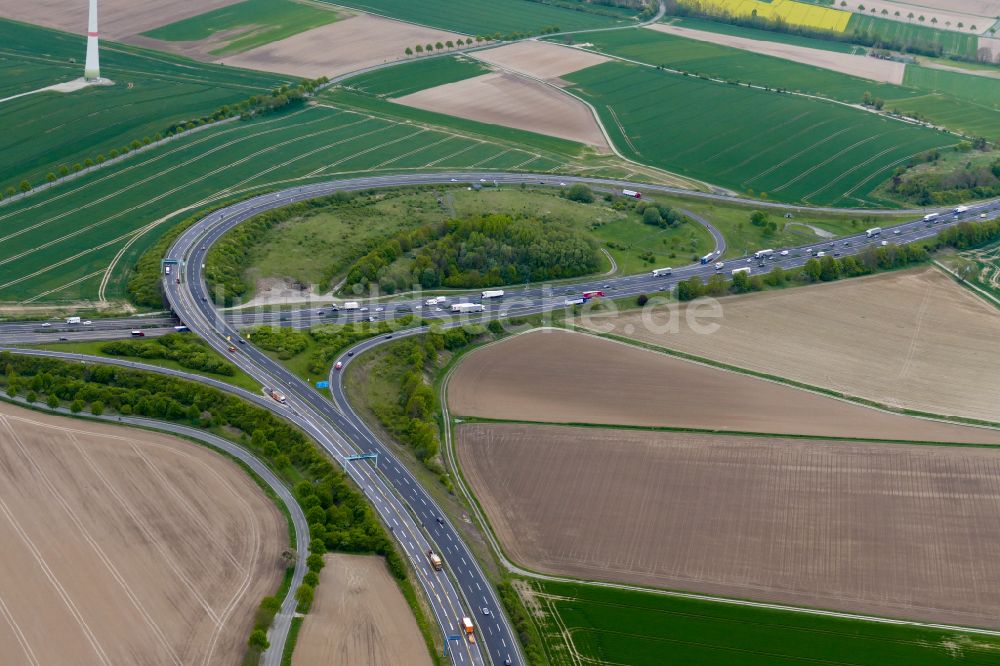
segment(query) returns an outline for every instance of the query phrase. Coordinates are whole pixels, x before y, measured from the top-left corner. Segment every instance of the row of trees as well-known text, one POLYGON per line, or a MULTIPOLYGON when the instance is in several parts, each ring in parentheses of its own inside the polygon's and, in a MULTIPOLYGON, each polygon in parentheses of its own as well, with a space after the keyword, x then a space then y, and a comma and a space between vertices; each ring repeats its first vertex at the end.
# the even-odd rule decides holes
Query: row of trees
POLYGON ((697 276, 678 283, 677 298, 682 301, 689 301, 704 296, 718 297, 780 287, 792 282, 805 283, 827 282, 845 278, 860 276, 926 262, 930 258, 926 247, 911 244, 897 246, 869 247, 859 254, 837 258, 829 255, 808 260, 801 269, 785 269, 775 265, 768 274, 757 274, 737 273, 730 279, 718 272, 704 283, 697 276))
POLYGON ((466 47, 491 41, 488 37, 477 36, 465 39, 461 38, 454 40, 448 40, 444 42, 428 43, 424 45, 418 44, 413 47, 406 47, 404 53, 408 56, 419 55, 425 53, 432 53, 436 50, 438 51, 451 50, 457 47, 466 47))
MULTIPOLYGON (((926 16, 922 14, 918 15, 911 11, 904 16, 910 21, 916 19, 919 23, 923 23, 927 21, 926 16)), ((883 17, 889 17, 891 12, 886 8, 882 8, 880 13, 876 7, 870 7, 870 13, 874 15, 880 14, 883 17)), ((897 19, 904 18, 901 10, 895 10, 891 15, 897 19)), ((966 27, 964 22, 958 20, 954 26, 959 29, 963 29, 966 27)), ((839 6, 843 8, 849 7, 847 0, 841 0, 839 6)), ((932 16, 930 20, 931 24, 936 26, 939 22, 937 18, 932 16)), ((978 30, 977 25, 973 24, 969 26, 969 30, 974 33, 978 30)), ((858 10, 863 12, 867 9, 864 4, 857 4, 858 10)), ((949 30, 953 23, 949 20, 945 20, 944 24, 949 30)), ((990 29, 991 35, 994 30, 990 29)))
POLYGON ((348 272, 346 284, 363 287, 377 283, 384 292, 391 293, 419 284, 424 288, 480 288, 521 282, 568 278, 595 272, 601 266, 598 248, 592 240, 576 230, 555 222, 544 222, 534 218, 496 214, 422 225, 412 230, 401 232, 381 244, 357 262, 348 272), (410 261, 397 263, 405 255, 410 261))

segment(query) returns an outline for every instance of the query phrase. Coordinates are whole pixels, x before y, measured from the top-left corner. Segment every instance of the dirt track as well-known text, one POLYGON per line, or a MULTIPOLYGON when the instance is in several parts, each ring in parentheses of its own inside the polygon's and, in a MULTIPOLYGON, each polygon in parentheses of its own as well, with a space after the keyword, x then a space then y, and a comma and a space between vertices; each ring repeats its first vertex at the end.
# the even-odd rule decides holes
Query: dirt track
POLYGON ((536 78, 545 79, 556 79, 567 74, 592 66, 606 62, 610 59, 603 56, 547 42, 531 41, 523 41, 492 49, 476 52, 475 56, 482 61, 520 72, 536 78))
POLYGON ((0 403, 0 576, 0 651, 3 664, 199 664, 239 664, 259 599, 275 590, 281 575, 280 551, 288 545, 286 521, 250 478, 234 464, 204 448, 163 435, 43 415, 0 403))
POLYGON ((891 414, 748 376, 714 368, 587 335, 556 330, 530 332, 470 353, 456 370, 449 384, 448 402, 454 415, 533 421, 679 427, 731 431, 900 440, 1000 443, 1000 431, 941 423, 891 414))
POLYGON ((854 55, 804 47, 777 42, 758 40, 664 24, 654 24, 647 27, 653 30, 677 36, 736 48, 752 52, 776 57, 876 81, 897 84, 902 84, 906 64, 884 60, 861 55, 854 55))
POLYGON ((224 57, 221 61, 227 65, 313 78, 323 75, 332 77, 371 66, 407 58, 404 53, 407 47, 458 39, 461 35, 366 14, 360 14, 347 19, 309 30, 285 39, 267 44, 240 54, 224 57))
POLYGON ((913 410, 1000 422, 1000 311, 960 287, 938 271, 929 269, 894 273, 863 279, 724 299, 722 327, 712 335, 699 335, 683 325, 677 334, 654 334, 642 325, 638 315, 629 314, 613 319, 614 332, 623 335, 630 324, 634 331, 629 337, 696 355, 913 410))
MULTIPOLYGON (((104 38, 123 40, 146 31, 215 9, 233 4, 241 0, 208 0, 164 2, 160 0, 100 0, 98 8, 100 36, 104 38)), ((64 0, 0 0, 0 16, 11 19, 63 30, 77 34, 85 34, 88 20, 88 3, 83 0, 68 2, 64 0)))
POLYGON ((314 603, 301 628, 293 655, 292 666, 325 666, 332 663, 341 666, 373 666, 385 664, 431 665, 425 644, 409 607, 380 557, 335 554, 325 556, 326 567, 314 603))
POLYGON ((398 98, 392 101, 410 106, 478 121, 526 130, 588 144, 606 152, 609 150, 605 137, 593 115, 584 103, 547 85, 522 77, 502 72, 495 72, 432 88, 398 98))
POLYGON ((511 559, 541 573, 634 583, 731 596, 928 621, 1000 628, 1000 452, 990 449, 791 440, 507 424, 464 424, 457 427, 457 451, 462 468, 511 559))

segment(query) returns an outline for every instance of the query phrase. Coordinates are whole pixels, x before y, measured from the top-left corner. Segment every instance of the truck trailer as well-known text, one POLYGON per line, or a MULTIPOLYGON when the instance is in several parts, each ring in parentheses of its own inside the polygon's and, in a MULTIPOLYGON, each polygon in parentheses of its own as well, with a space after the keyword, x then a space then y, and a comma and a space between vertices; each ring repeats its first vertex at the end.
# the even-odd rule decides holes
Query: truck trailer
POLYGON ((359 302, 354 301, 350 301, 344 303, 342 307, 343 310, 359 310, 360 306, 359 302))
POLYGON ((751 274, 751 267, 741 267, 732 270, 732 275, 734 276, 738 274, 742 273, 751 274))
POLYGON ((497 298, 501 298, 505 295, 503 290, 488 290, 482 292, 480 296, 484 299, 497 298))
POLYGON ((641 199, 642 197, 640 192, 629 189, 623 189, 622 192, 623 196, 630 197, 636 199, 641 199))
POLYGON ((270 396, 276 401, 282 404, 286 404, 287 400, 286 396, 280 392, 276 390, 272 389, 270 392, 270 396))
POLYGON ((764 259, 771 257, 774 253, 774 249, 764 249, 754 253, 754 258, 759 260, 764 259))
POLYGON ((454 313, 473 313, 485 311, 485 307, 481 304, 471 303, 456 303, 451 305, 451 311, 454 313))
POLYGON ((660 268, 652 270, 652 277, 659 277, 668 276, 672 274, 672 267, 666 267, 664 268, 660 268))
POLYGON ((441 571, 443 566, 442 558, 432 551, 430 549, 427 553, 428 560, 435 571, 441 571))
POLYGON ((469 617, 463 617, 460 621, 461 626, 468 639, 469 643, 475 644, 474 627, 473 623, 469 617))
POLYGON ((879 227, 875 227, 866 230, 866 238, 872 238, 880 235, 883 230, 879 227))
POLYGON ((74 316, 66 318, 65 323, 68 325, 81 324, 81 317, 77 316, 74 316))

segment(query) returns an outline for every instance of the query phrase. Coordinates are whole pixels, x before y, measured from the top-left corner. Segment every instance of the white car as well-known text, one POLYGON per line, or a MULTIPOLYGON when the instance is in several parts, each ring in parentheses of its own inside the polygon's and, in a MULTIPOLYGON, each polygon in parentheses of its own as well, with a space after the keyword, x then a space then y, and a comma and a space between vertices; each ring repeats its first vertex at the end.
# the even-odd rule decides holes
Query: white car
POLYGON ((717 262, 714 267, 717 271, 722 269, 724 266, 724 262, 717 262))
POLYGON ((92 325, 92 321, 91 320, 87 320, 82 323, 85 325, 92 325))
POLYGON ((981 213, 979 216, 980 218, 985 219, 987 216, 987 214, 985 213, 981 213))
POLYGON ((787 250, 783 250, 779 252, 780 256, 787 256, 789 255, 789 251, 787 250))
POLYGON ((901 230, 897 229, 893 231, 894 236, 895 235, 897 235, 901 234, 901 230))
POLYGON ((42 327, 46 327, 46 328, 51 326, 52 325, 48 322, 46 322, 42 324, 42 327))
POLYGON ((385 307, 377 307, 375 311, 378 312, 383 312, 385 309, 385 307))

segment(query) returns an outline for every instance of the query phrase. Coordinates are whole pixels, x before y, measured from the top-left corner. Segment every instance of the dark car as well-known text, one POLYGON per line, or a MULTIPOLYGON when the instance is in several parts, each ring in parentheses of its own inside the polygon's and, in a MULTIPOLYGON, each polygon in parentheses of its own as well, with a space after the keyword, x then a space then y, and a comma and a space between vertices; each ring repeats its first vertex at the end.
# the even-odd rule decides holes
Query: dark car
POLYGON ((348 356, 352 356, 356 353, 352 350, 347 353, 348 356))
POLYGON ((385 336, 385 339, 392 339, 393 335, 391 334, 385 336))

